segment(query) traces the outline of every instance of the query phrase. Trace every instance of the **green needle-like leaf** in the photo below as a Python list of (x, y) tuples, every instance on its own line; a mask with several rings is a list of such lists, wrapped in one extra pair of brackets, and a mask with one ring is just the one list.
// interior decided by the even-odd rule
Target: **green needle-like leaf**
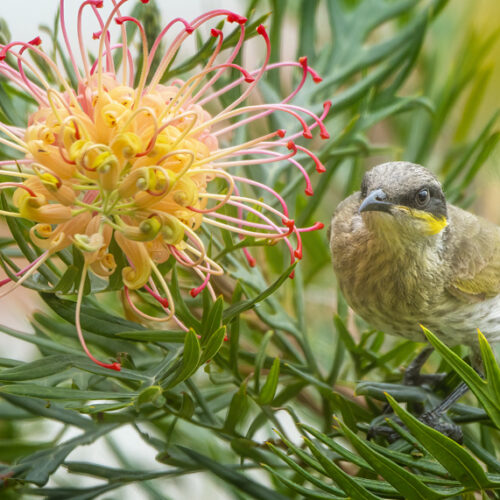
[(474, 369), (470, 366), (426, 328), (423, 328), (423, 331), (429, 341), (441, 355), (452, 367), (477, 397), (492, 420), (499, 429), (500, 427), (500, 401), (498, 398), (497, 388), (500, 387), (498, 377), (498, 369), (493, 370), (492, 366), (496, 364), (493, 352), (479, 333), (481, 351), (484, 357), (485, 366), (487, 365), (494, 382), (490, 385), (488, 380), (484, 380), (478, 375)]
[(334, 462), (328, 458), (308, 439), (304, 438), (306, 444), (320, 464), (324, 469), (328, 476), (332, 478), (351, 498), (355, 498), (361, 500), (380, 500), (380, 498), (374, 495), (360, 485), (356, 479), (350, 476)]
[(337, 420), (337, 422), (354, 447), (359, 453), (373, 468), (376, 472), (386, 480), (403, 495), (405, 499), (412, 500), (435, 500), (442, 498), (448, 495), (440, 494), (430, 488), (404, 468), (398, 465), (391, 460), (372, 449), (366, 442), (362, 440), (346, 426)]
[(225, 481), (233, 485), (253, 498), (260, 500), (286, 500), (286, 497), (254, 481), (248, 477), (221, 464), (214, 460), (191, 449), (181, 446), (177, 446), (181, 451), (205, 469), (210, 471)]
[(166, 383), (166, 388), (174, 387), (192, 375), (198, 368), (201, 356), (201, 348), (197, 337), (193, 330), (186, 333), (181, 366), (178, 369)]
[(455, 478), (467, 487), (471, 487), (475, 489), (482, 489), (489, 486), (490, 482), (480, 464), (461, 446), (449, 438), (438, 431), (424, 424), (400, 407), (396, 401), (389, 395), (386, 396), (393, 409), (410, 431), (419, 441), (450, 473)]
[(280, 358), (275, 358), (272, 365), (265, 382), (260, 392), (259, 397), (259, 403), (263, 405), (270, 404), (274, 398), (278, 384), (279, 380), (280, 366)]

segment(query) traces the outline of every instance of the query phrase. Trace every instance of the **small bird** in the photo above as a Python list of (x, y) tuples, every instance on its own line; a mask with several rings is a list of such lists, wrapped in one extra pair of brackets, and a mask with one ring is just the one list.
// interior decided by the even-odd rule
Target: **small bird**
[(465, 344), (477, 350), (477, 328), (481, 330), (490, 342), (500, 341), (500, 227), (446, 202), (441, 185), (435, 176), (424, 167), (406, 162), (390, 162), (376, 166), (365, 174), (360, 190), (341, 202), (334, 213), (330, 230), (330, 244), (335, 272), (342, 291), (349, 305), (366, 321), (375, 328), (416, 341), (425, 340), (420, 325), (424, 325), (448, 345)]

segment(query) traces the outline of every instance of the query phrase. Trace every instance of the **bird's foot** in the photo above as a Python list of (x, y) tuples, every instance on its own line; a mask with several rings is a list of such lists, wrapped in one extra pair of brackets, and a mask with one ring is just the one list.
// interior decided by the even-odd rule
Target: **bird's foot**
[(442, 414), (433, 410), (425, 413), (419, 417), (420, 421), (438, 431), (453, 440), (462, 445), (463, 439), (463, 433), (461, 427), (454, 423), (449, 421), (444, 420)]
[[(434, 429), (460, 444), (463, 442), (463, 433), (461, 427), (454, 423), (444, 418), (442, 414), (436, 413), (432, 410), (421, 415), (418, 419), (423, 423)], [(399, 418), (392, 417), (391, 421), (397, 425), (376, 425), (370, 426), (367, 435), (368, 440), (378, 437), (386, 438), (389, 443), (393, 443), (402, 437), (401, 433), (397, 429), (399, 428), (407, 431), (406, 427)]]
[(412, 386), (431, 385), (439, 384), (446, 376), (446, 373), (426, 374), (421, 374), (421, 369), (430, 356), (434, 349), (431, 347), (427, 347), (421, 351), (418, 355), (410, 364), (406, 369), (404, 374), (403, 381), (404, 385)]

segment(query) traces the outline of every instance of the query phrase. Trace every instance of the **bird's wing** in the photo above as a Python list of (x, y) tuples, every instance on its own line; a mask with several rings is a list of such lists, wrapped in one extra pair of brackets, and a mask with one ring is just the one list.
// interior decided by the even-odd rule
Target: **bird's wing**
[(451, 293), (468, 301), (483, 300), (500, 294), (500, 228), (483, 219), (455, 207), (449, 205), (450, 237), (448, 242), (451, 258), (452, 280), (449, 289)]

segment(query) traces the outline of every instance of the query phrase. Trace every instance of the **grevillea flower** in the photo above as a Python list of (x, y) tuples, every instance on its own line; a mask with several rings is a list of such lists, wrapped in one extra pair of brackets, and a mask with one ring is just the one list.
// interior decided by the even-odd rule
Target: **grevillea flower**
[[(30, 241), (44, 252), (19, 273), (14, 288), (33, 275), (42, 264), (68, 246), (78, 247), (85, 258), (78, 290), (75, 323), (82, 346), (89, 357), (101, 366), (119, 370), (119, 363), (102, 363), (90, 353), (83, 338), (79, 317), (87, 272), (108, 278), (118, 267), (109, 247), (113, 238), (129, 264), (121, 270), (126, 300), (136, 313), (151, 321), (175, 320), (182, 329), (187, 329), (176, 315), (168, 278), (157, 267), (171, 257), (180, 265), (190, 269), (198, 281), (190, 294), (194, 296), (206, 287), (214, 298), (210, 277), (224, 273), (220, 264), (209, 258), (200, 230), (203, 225), (209, 230), (217, 228), (272, 243), (281, 240), (288, 246), (292, 262), (302, 257), (301, 232), (322, 228), (320, 223), (308, 228), (297, 228), (282, 197), (271, 187), (232, 173), (236, 167), (270, 168), (274, 163), (286, 161), (304, 175), (307, 195), (313, 193), (307, 172), (295, 157), (298, 151), (312, 158), (319, 173), (325, 169), (315, 155), (294, 141), (301, 136), (311, 140), (315, 127), (323, 140), (329, 136), (322, 122), (331, 104), (325, 103), (321, 117), (290, 102), (308, 79), (321, 80), (304, 58), (296, 62), (269, 64), (270, 44), (264, 25), (257, 28), (263, 47), (263, 64), (258, 69), (247, 69), (234, 62), (245, 40), (246, 18), (224, 9), (213, 10), (191, 20), (172, 19), (149, 49), (143, 25), (137, 19), (121, 15), (120, 8), (127, 0), (113, 0), (109, 16), (101, 16), (102, 0), (86, 0), (79, 3), (77, 28), (81, 66), (69, 41), (64, 0), (60, 2), (61, 29), (77, 88), (72, 88), (70, 81), (43, 49), (39, 36), (28, 43), (16, 41), (0, 47), (0, 73), (30, 95), (38, 104), (24, 129), (0, 123), (0, 142), (22, 153), (23, 158), (2, 161), (0, 174), (14, 178), (0, 184), (1, 189), (14, 188), (11, 211), (0, 212), (6, 216), (31, 220)], [(202, 69), (184, 79), (162, 80), (183, 42), (201, 27), (218, 24), (223, 19), (239, 29), (239, 39), (234, 48), (223, 52), (224, 31), (212, 27), (213, 51)], [(248, 104), (248, 98), (266, 72), (287, 67), (296, 69), (302, 77), (297, 87), (280, 103)], [(240, 144), (232, 143), (235, 129), (259, 120), (259, 132), (271, 113), (286, 113), (296, 120), (298, 131), (270, 130)], [(131, 300), (130, 290), (143, 290), (156, 299), (166, 312), (163, 318), (144, 315)], [(93, 14), (100, 30), (92, 36), (98, 40), (98, 52), (94, 62), (89, 61), (85, 36), (82, 32), (82, 17)], [(134, 23), (142, 39), (143, 62), (137, 76), (126, 34), (126, 24)], [(245, 191), (261, 190), (276, 200), (271, 204), (243, 195)], [(55, 84), (50, 85), (32, 58), (44, 61), (54, 76)], [(161, 43), (169, 37), (170, 43), (155, 70), (152, 66)], [(220, 97), (237, 90), (237, 97), (230, 105), (217, 108)], [(112, 30), (118, 23), (119, 41), (112, 43)], [(121, 68), (115, 68), (114, 56), (121, 51)], [(234, 80), (221, 86), (216, 84), (236, 73)], [(245, 247), (244, 251), (251, 267), (256, 262)], [(7, 56), (18, 64), (8, 65)], [(220, 109), (210, 114), (206, 109)], [(7, 277), (0, 285), (11, 282)]]

